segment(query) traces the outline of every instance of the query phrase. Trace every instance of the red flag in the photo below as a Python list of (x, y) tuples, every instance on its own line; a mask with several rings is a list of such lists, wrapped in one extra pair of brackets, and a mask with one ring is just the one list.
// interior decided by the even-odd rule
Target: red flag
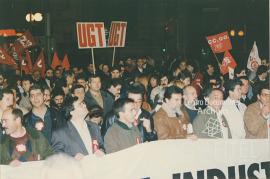
[(16, 65), (16, 63), (13, 59), (7, 52), (6, 50), (1, 47), (0, 48), (0, 64), (4, 64), (14, 66)]
[(16, 40), (14, 44), (16, 52), (19, 54), (21, 54), (24, 50), (25, 49), (26, 49), (35, 45), (36, 45), (36, 43), (33, 36), (32, 35), (29, 31), (26, 31), (25, 33)]
[(232, 49), (232, 47), (230, 39), (227, 31), (225, 32), (214, 35), (206, 37), (209, 45), (210, 45), (211, 49), (212, 49), (213, 53), (219, 53)]
[(62, 66), (66, 71), (70, 69), (70, 65), (67, 54), (65, 54), (62, 64)]
[(55, 66), (61, 65), (61, 62), (58, 57), (57, 52), (54, 52), (53, 58), (51, 66), (51, 68), (55, 69), (57, 67)]
[(232, 69), (236, 69), (234, 68), (238, 65), (237, 64), (232, 56), (229, 52), (230, 51), (226, 51), (224, 54), (224, 57), (222, 63), (220, 67), (220, 72), (224, 75), (228, 73), (229, 71), (229, 66)]
[(39, 70), (41, 73), (42, 77), (45, 77), (46, 68), (45, 65), (45, 61), (43, 51), (41, 51), (38, 57), (34, 66), (33, 70)]
[(31, 74), (33, 66), (32, 68), (32, 61), (28, 50), (26, 50), (25, 53), (25, 58), (22, 58), (21, 55), (19, 59), (20, 59), (21, 66), (21, 70), (24, 71), (25, 74)]
[(30, 70), (28, 65), (25, 59), (22, 59), (21, 62), (21, 70), (24, 71), (25, 74), (30, 74), (31, 72), (31, 70)]
[(33, 66), (32, 63), (32, 62), (29, 51), (27, 49), (26, 52), (26, 61), (30, 71), (32, 71)]

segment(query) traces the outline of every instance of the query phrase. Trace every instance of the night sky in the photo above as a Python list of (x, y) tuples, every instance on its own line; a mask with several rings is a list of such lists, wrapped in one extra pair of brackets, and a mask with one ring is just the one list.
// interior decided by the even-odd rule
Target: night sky
[[(212, 35), (233, 29), (237, 32), (244, 29), (245, 37), (231, 37), (233, 48), (231, 52), (238, 62), (246, 61), (249, 53), (254, 41), (256, 41), (261, 58), (269, 58), (269, 0), (27, 0), (0, 0), (0, 29), (11, 28), (21, 31), (28, 29), (40, 40), (41, 47), (43, 47), (45, 42), (45, 22), (31, 23), (26, 22), (25, 15), (30, 11), (35, 12), (50, 13), (51, 22), (51, 27), (50, 42), (52, 49), (50, 55), (54, 49), (59, 53), (60, 59), (66, 53), (70, 55), (70, 60), (72, 64), (84, 65), (91, 60), (91, 54), (89, 49), (85, 50), (78, 50), (77, 44), (75, 23), (79, 21), (91, 22), (98, 21), (104, 22), (107, 29), (109, 30), (111, 21), (116, 20), (127, 21), (128, 25), (127, 29), (126, 48), (117, 48), (116, 53), (117, 60), (129, 57), (135, 58), (141, 55), (148, 55), (158, 60), (163, 58), (167, 53), (171, 58), (181, 56), (191, 59), (202, 60), (202, 50), (209, 56), (206, 58), (213, 58), (205, 38), (208, 35)], [(98, 63), (110, 63), (112, 56), (112, 48), (105, 49), (95, 49), (95, 56)], [(222, 53), (217, 57), (222, 58)], [(162, 49), (166, 50), (164, 54)]]

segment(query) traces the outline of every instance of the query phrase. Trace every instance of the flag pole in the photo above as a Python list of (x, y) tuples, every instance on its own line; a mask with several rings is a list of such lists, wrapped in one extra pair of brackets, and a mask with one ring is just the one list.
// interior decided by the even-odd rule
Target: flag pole
[(20, 75), (22, 78), (22, 64), (21, 63), (23, 62), (20, 62)]
[(115, 49), (117, 48), (114, 47), (113, 53), (112, 66), (113, 67), (114, 66), (115, 56)]
[(221, 65), (215, 53), (211, 50), (214, 55), (215, 58), (220, 68)]
[(92, 60), (93, 65), (94, 75), (96, 75), (96, 71), (95, 64), (94, 55), (93, 48), (91, 48)]

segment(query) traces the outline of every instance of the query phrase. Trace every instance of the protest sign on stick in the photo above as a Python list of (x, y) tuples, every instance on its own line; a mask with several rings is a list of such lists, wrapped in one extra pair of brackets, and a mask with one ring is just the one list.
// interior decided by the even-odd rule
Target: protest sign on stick
[(91, 48), (92, 57), (92, 61), (94, 68), (94, 74), (95, 72), (95, 65), (93, 48), (105, 48), (106, 46), (105, 32), (104, 23), (102, 22), (77, 22), (76, 25), (77, 30), (78, 48), (80, 49), (84, 49)]

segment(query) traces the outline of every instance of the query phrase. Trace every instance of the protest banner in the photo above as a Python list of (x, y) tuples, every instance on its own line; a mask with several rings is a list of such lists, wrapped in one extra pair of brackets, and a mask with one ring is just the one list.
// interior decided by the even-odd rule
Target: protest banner
[[(270, 148), (268, 139), (256, 140), (252, 139), (236, 140), (232, 139), (226, 140), (200, 139), (195, 141), (184, 139), (176, 140), (163, 140), (140, 144), (130, 148), (114, 153), (105, 156), (101, 158), (93, 156), (87, 156), (77, 164), (80, 168), (80, 173), (84, 174), (86, 178), (106, 179), (110, 178), (125, 179), (188, 179), (192, 178), (196, 179), (221, 179), (228, 178), (232, 179), (243, 178), (255, 178), (264, 179), (270, 177)], [(0, 169), (1, 173), (0, 178), (9, 179), (19, 179), (23, 178), (32, 179), (44, 179), (40, 176), (47, 167), (43, 164), (44, 161), (28, 162), (18, 167), (13, 167), (1, 165)], [(68, 170), (69, 164), (62, 166), (58, 166), (59, 169), (58, 174), (63, 172), (63, 175), (57, 176), (70, 176), (72, 179), (72, 171)]]

